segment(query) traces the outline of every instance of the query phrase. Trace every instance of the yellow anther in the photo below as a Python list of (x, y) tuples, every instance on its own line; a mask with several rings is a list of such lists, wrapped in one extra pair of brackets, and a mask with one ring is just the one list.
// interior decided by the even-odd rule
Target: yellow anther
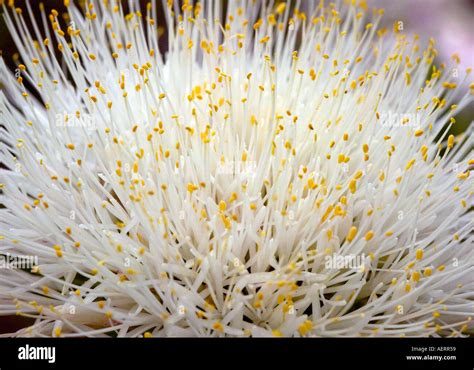
[(283, 3), (278, 4), (278, 5), (275, 10), (277, 14), (281, 14), (285, 11), (286, 7), (286, 3), (283, 2)]
[(422, 134), (423, 136), (424, 131), (420, 129), (416, 131), (415, 131), (414, 135), (417, 137), (421, 136)]
[(449, 135), (448, 139), (448, 143), (447, 145), (449, 149), (453, 147), (454, 145), (454, 135)]
[(405, 170), (407, 170), (408, 171), (414, 164), (416, 160), (415, 159), (411, 159), (407, 164), (405, 168)]
[(212, 329), (223, 332), (224, 328), (222, 324), (218, 321), (214, 323), (212, 327), (214, 328)]
[(300, 335), (304, 336), (305, 335), (313, 329), (313, 324), (310, 320), (306, 320), (305, 322), (300, 325), (299, 324), (298, 330), (300, 334)]
[(451, 83), (446, 81), (442, 83), (442, 86), (447, 89), (454, 89), (458, 86), (457, 85), (456, 83)]
[(416, 252), (416, 258), (417, 260), (421, 260), (423, 257), (424, 252), (423, 251), (422, 249), (417, 249)]
[(354, 239), (357, 233), (357, 228), (358, 227), (352, 226), (349, 231), (347, 236), (346, 239), (350, 242)]
[(199, 187), (191, 183), (188, 183), (187, 187), (187, 191), (191, 193), (192, 194), (195, 190), (199, 189), (197, 188)]
[(333, 235), (333, 231), (330, 229), (328, 229), (326, 233), (327, 235), (328, 240), (331, 240)]
[(371, 231), (368, 231), (365, 236), (365, 240), (368, 241), (372, 239), (374, 235), (374, 233), (371, 229)]
[(414, 271), (416, 272), (413, 272), (412, 277), (413, 281), (418, 282), (420, 278), (420, 273), (418, 271)]
[(223, 212), (227, 209), (227, 205), (225, 201), (223, 200), (221, 200), (219, 204), (219, 209), (222, 213)]
[(470, 173), (470, 171), (465, 171), (467, 172), (464, 172), (457, 174), (457, 178), (461, 180), (464, 180), (468, 178)]
[(358, 180), (362, 177), (363, 173), (361, 170), (359, 170), (355, 173), (354, 178), (354, 179)]
[(357, 183), (355, 179), (352, 179), (349, 184), (349, 188), (352, 194), (353, 192), (353, 195), (356, 191), (356, 187)]

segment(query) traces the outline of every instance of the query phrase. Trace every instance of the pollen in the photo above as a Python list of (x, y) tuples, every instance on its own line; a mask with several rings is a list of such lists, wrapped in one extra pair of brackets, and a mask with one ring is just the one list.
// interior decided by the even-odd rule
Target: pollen
[(454, 139), (455, 141), (454, 135), (450, 135), (448, 138), (448, 145), (447, 143), (448, 148), (453, 148), (454, 144)]
[(219, 322), (215, 322), (212, 327), (213, 327), (214, 330), (222, 332), (224, 331), (224, 329), (223, 325)]
[(421, 260), (423, 258), (423, 254), (424, 254), (422, 249), (417, 249), (416, 252), (416, 258), (417, 260)]
[(357, 233), (357, 227), (353, 226), (350, 229), (348, 234), (346, 238), (349, 242), (353, 242), (352, 241), (355, 237)]
[(372, 231), (368, 231), (365, 236), (365, 240), (368, 241), (372, 239), (374, 235), (374, 232)]

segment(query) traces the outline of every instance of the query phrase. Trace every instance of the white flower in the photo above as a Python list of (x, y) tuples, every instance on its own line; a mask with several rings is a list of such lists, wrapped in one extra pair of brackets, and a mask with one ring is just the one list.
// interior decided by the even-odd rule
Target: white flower
[[(447, 135), (455, 114), (472, 101), (472, 88), (455, 103), (456, 86), (466, 82), (470, 71), (456, 79), (449, 74), (450, 66), (432, 67), (436, 52), (433, 42), (423, 51), (415, 40), (376, 28), (383, 12), (367, 10), (363, 4), (321, 7), (311, 1), (305, 14), (291, 4), (256, 1), (229, 1), (225, 11), (220, 0), (193, 4), (169, 1), (165, 13), (167, 42), (160, 45), (157, 2), (142, 10), (132, 1), (129, 15), (114, 1), (90, 1), (83, 12), (70, 3), (68, 23), (55, 11), (38, 26), (29, 3), (24, 11), (5, 8), (6, 22), (21, 55), (15, 76), (0, 59), (1, 161), (8, 169), (1, 170), (0, 229), (2, 254), (39, 257), (39, 265), (30, 270), (0, 269), (0, 314), (35, 317), (34, 324), (11, 335), (26, 336), (345, 336), (460, 336), (473, 330), (471, 317), (474, 312), (473, 185), (472, 128), (457, 138)], [(28, 29), (25, 18), (34, 22)]]

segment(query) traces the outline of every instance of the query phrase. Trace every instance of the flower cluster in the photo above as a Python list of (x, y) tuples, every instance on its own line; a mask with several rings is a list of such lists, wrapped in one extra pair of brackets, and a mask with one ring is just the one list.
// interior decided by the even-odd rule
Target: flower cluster
[[(472, 126), (461, 136), (448, 135), (457, 113), (472, 101), (473, 85), (459, 96), (458, 86), (469, 82), (470, 69), (455, 78), (448, 72), (457, 60), (436, 67), (434, 40), (423, 50), (417, 39), (378, 26), (384, 11), (353, 1), (337, 5), (308, 1), (303, 12), (295, 1), (281, 2), (251, 0), (221, 1), (164, 1), (163, 7), (152, 0), (145, 9), (130, 0), (127, 10), (114, 0), (91, 0), (79, 7), (66, 0), (67, 14), (41, 12), (42, 25), (36, 22), (30, 2), (21, 10), (10, 0), (3, 4), (5, 20), (19, 51), (17, 72), (11, 72), (0, 58), (0, 163), (0, 254), (38, 257), (38, 264), (29, 269), (0, 269), (0, 315), (22, 315), (33, 319), (32, 324), (9, 336), (145, 336), (463, 336), (474, 330), (471, 318), (474, 312), (473, 183), (470, 171), (474, 164)], [(336, 256), (357, 260), (357, 268), (325, 263)]]

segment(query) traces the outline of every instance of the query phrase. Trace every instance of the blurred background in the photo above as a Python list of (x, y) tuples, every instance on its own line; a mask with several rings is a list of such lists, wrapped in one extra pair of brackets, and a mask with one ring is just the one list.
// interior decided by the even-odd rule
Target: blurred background
[[(390, 29), (395, 22), (403, 22), (403, 32), (409, 35), (418, 34), (422, 45), (426, 45), (430, 38), (434, 38), (438, 52), (438, 59), (434, 62), (438, 65), (451, 59), (453, 54), (457, 54), (460, 58), (459, 71), (460, 80), (467, 68), (474, 68), (474, 0), (367, 0), (367, 4), (371, 7), (384, 8), (385, 12), (383, 20), (383, 25)], [(474, 119), (474, 104), (471, 104), (456, 116), (456, 124), (449, 130), (455, 135), (464, 132)], [(469, 83), (474, 83), (473, 73), (465, 86), (465, 90), (469, 87)]]
[(390, 26), (396, 21), (403, 21), (404, 25), (404, 31), (410, 34), (417, 33), (425, 42), (431, 37), (435, 38), (440, 60), (448, 60), (452, 54), (456, 53), (460, 56), (462, 68), (470, 67), (474, 67), (474, 0), (368, 0), (367, 2), (370, 6), (381, 7), (385, 9), (384, 22)]
[[(395, 22), (403, 21), (403, 32), (409, 34), (419, 34), (422, 46), (432, 37), (436, 40), (436, 47), (439, 53), (437, 64), (449, 60), (454, 53), (458, 54), (461, 61), (459, 66), (461, 77), (467, 67), (474, 67), (474, 0), (366, 0), (369, 7), (385, 8), (384, 20), (382, 25), (390, 29)], [(2, 15), (0, 19), (0, 54), (13, 71), (15, 67), (14, 56), (17, 51), (12, 39), (9, 34)], [(451, 128), (453, 134), (462, 133), (472, 122), (474, 115), (474, 106), (472, 104), (456, 116), (456, 124)], [(29, 319), (16, 316), (10, 317), (0, 317), (0, 333), (10, 333), (29, 324)], [(63, 0), (43, 0), (45, 8), (48, 15), (51, 9), (56, 9), (61, 13), (64, 9)], [(16, 0), (14, 5), (25, 8), (25, 0)], [(32, 7), (37, 10), (39, 1), (31, 0)], [(162, 14), (156, 18), (159, 25), (164, 24)], [(149, 1), (140, 0), (143, 6)], [(36, 10), (35, 15), (39, 19), (40, 13)], [(473, 83), (472, 75), (468, 83)], [(128, 2), (121, 0), (124, 5)], [(225, 0), (213, 0), (217, 1), (227, 1)]]

